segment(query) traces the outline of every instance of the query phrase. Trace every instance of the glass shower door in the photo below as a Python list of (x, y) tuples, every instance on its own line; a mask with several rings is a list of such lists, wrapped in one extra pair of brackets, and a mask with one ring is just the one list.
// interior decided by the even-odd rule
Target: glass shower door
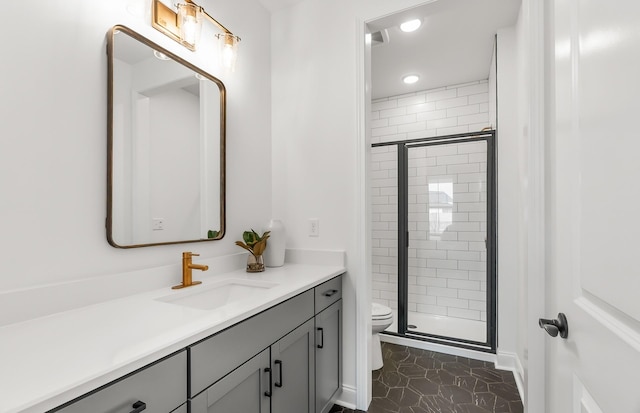
[(392, 309), (394, 323), (385, 331), (394, 333), (398, 333), (398, 201), (398, 150), (396, 145), (373, 147), (371, 155), (371, 185), (372, 219), (372, 301), (385, 305)]
[(430, 141), (406, 145), (406, 223), (408, 232), (406, 294), (406, 323), (406, 334), (423, 335), (456, 339), (473, 343), (487, 343), (489, 298), (487, 293), (488, 277), (487, 249), (488, 229), (488, 141), (484, 139), (460, 139), (456, 140)]

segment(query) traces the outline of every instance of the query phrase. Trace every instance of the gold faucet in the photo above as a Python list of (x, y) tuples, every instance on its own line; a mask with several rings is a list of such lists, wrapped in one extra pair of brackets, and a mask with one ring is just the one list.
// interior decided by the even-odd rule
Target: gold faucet
[(208, 271), (208, 266), (204, 265), (192, 264), (192, 256), (198, 256), (200, 255), (190, 252), (183, 252), (182, 256), (182, 284), (178, 285), (172, 287), (172, 289), (179, 289), (192, 286), (194, 285), (201, 284), (201, 281), (192, 281), (192, 270), (194, 269), (204, 271)]

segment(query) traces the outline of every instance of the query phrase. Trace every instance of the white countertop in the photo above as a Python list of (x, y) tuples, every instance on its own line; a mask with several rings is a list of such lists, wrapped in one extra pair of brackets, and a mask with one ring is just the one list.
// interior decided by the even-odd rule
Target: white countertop
[[(194, 280), (202, 280), (203, 284), (184, 290), (171, 290), (170, 286), (156, 290), (0, 327), (0, 412), (42, 412), (51, 409), (215, 333), (345, 272), (342, 266), (287, 264), (279, 268), (268, 268), (264, 273), (250, 274), (242, 270), (210, 276), (206, 273), (194, 272)], [(279, 284), (250, 299), (240, 300), (213, 310), (202, 310), (155, 300), (171, 294), (180, 294), (187, 290), (202, 288), (227, 278), (262, 280)]]

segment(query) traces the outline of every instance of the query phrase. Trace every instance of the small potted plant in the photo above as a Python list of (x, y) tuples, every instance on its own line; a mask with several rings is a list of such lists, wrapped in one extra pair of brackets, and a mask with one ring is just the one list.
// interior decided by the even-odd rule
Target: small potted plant
[(263, 257), (263, 254), (267, 246), (267, 240), (269, 237), (270, 231), (266, 231), (261, 236), (252, 229), (251, 231), (245, 231), (243, 234), (243, 241), (236, 241), (236, 245), (242, 247), (250, 252), (247, 263), (247, 272), (263, 272), (265, 269)]

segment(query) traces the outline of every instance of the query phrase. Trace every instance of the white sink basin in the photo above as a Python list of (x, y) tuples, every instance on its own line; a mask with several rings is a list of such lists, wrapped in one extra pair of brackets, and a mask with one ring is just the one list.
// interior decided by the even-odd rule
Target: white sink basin
[(155, 299), (159, 301), (204, 310), (212, 310), (229, 304), (235, 302), (253, 298), (258, 296), (267, 290), (280, 284), (276, 283), (258, 280), (228, 279), (209, 284), (205, 284), (193, 286), (179, 292)]

